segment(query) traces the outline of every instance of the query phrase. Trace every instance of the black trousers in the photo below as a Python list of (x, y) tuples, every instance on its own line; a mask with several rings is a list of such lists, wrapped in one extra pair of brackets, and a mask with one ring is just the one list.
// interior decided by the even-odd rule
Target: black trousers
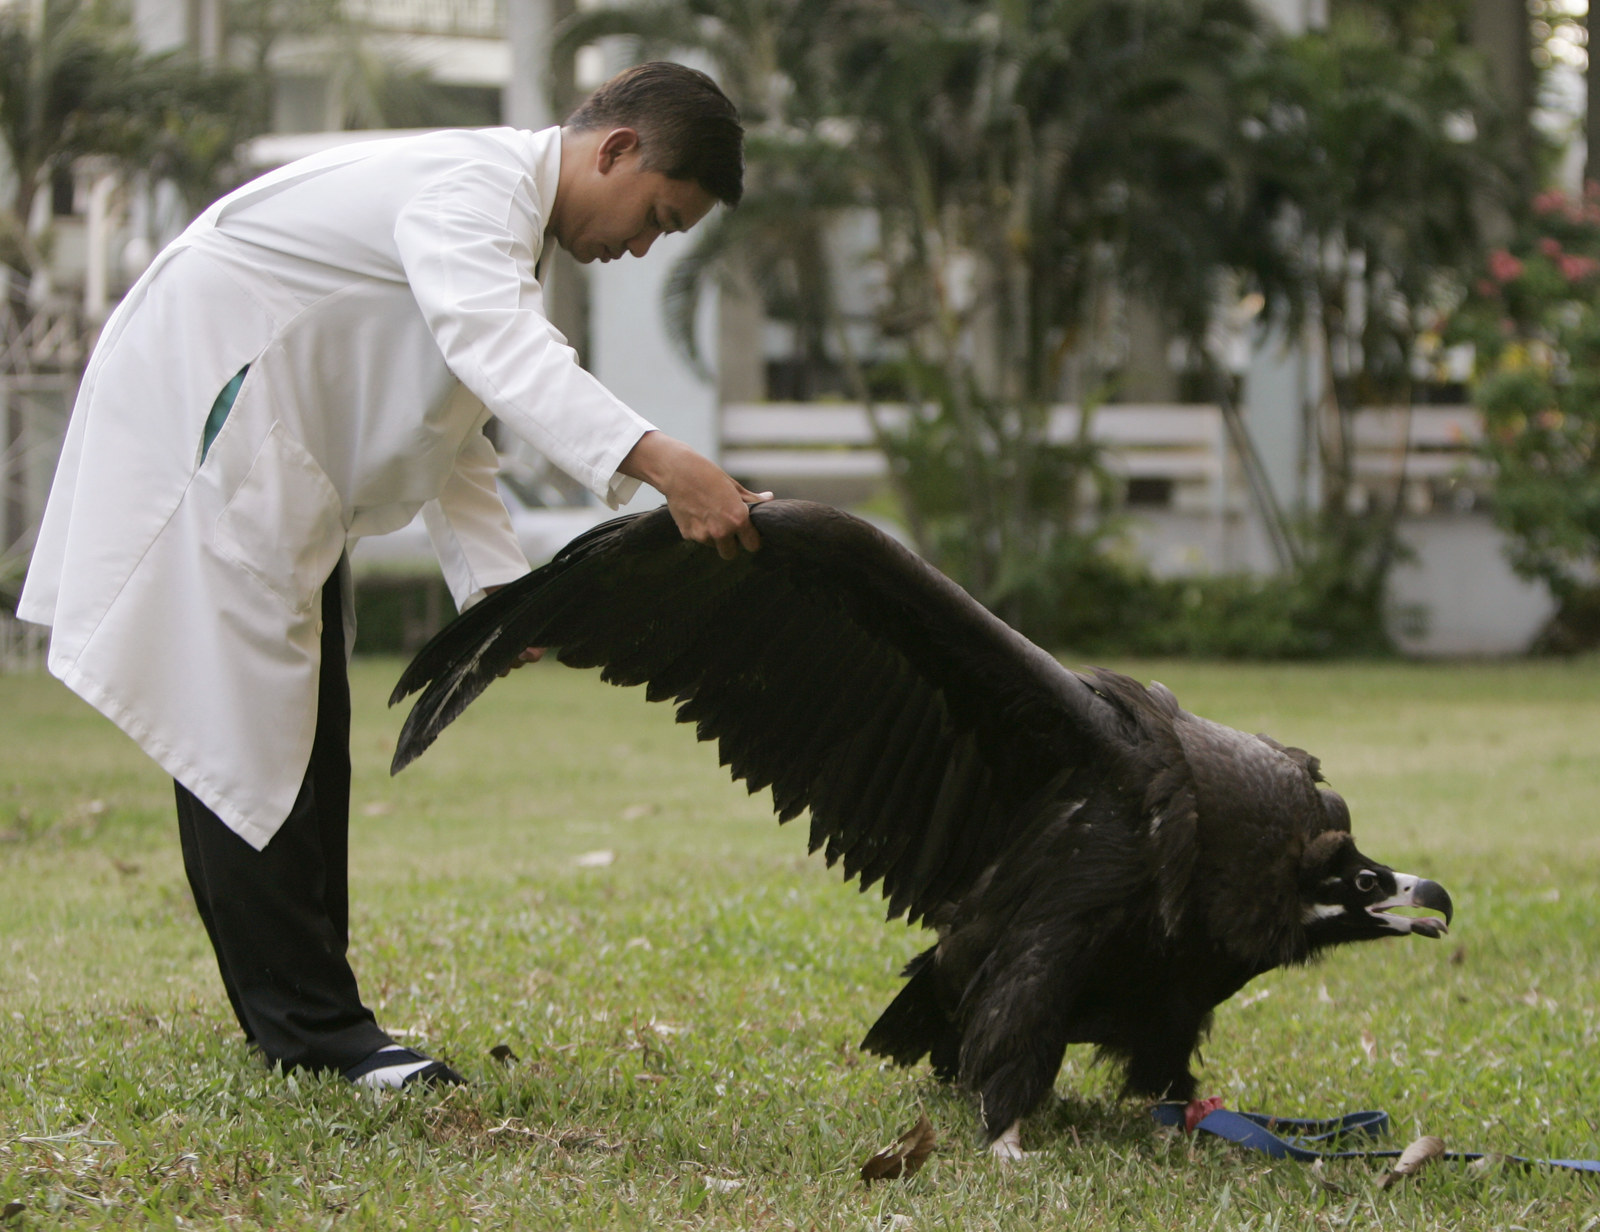
[(345, 1069), (391, 1041), (362, 1002), (346, 954), (348, 942), (347, 858), (350, 778), (349, 742), (350, 704), (344, 652), (340, 591), (337, 572), (323, 587), (321, 653), (317, 723), (309, 766), (291, 813), (264, 850), (257, 852), (185, 788), (176, 784), (177, 810), (184, 862), (196, 906), (212, 943), (228, 998), (247, 1037), (272, 1062), (288, 1068)]

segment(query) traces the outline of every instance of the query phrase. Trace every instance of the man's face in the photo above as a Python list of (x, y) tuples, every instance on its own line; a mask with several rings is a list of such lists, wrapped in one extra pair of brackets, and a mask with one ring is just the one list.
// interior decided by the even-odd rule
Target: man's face
[(570, 181), (565, 174), (558, 192), (556, 209), (549, 229), (559, 243), (581, 263), (615, 260), (626, 254), (643, 257), (660, 234), (687, 230), (701, 220), (715, 204), (714, 198), (694, 181), (672, 179), (657, 171), (641, 170), (637, 136), (629, 129), (618, 129), (608, 135), (583, 157)]

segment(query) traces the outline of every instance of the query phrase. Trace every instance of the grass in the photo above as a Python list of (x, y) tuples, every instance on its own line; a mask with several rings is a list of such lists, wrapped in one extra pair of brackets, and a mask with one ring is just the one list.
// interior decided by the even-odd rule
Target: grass
[[(920, 1071), (883, 1070), (854, 1046), (898, 985), (897, 967), (924, 942), (804, 854), (799, 827), (781, 830), (663, 710), (584, 674), (540, 665), (491, 690), (419, 763), (395, 780), (385, 770), (400, 716), (381, 706), (399, 664), (358, 660), (354, 678), (353, 962), (381, 1022), (452, 1061), (472, 1082), (451, 1094), (362, 1095), (333, 1080), (270, 1075), (245, 1054), (182, 878), (167, 781), (111, 726), (45, 676), (0, 676), (0, 1208), (0, 1228), (565, 1228), (569, 1227), (860, 1228), (1600, 1229), (1600, 1188), (1566, 1172), (1437, 1164), (1416, 1181), (1381, 1190), (1374, 1164), (1285, 1164), (1156, 1129), (1081, 1049), (1070, 1049), (1054, 1105), (1024, 1127), (1032, 1159), (1002, 1169), (977, 1147), (974, 1109)], [(1394, 1114), (1399, 1145), (1425, 1131), (1457, 1148), (1576, 1158), (1600, 1155), (1600, 826), (1600, 660), (1569, 663), (1272, 667), (1137, 664), (1201, 714), (1313, 748), (1352, 805), (1363, 849), (1395, 866), (1442, 880), (1457, 901), (1457, 927), (1443, 943), (1396, 940), (1259, 980), (1219, 1011), (1201, 1083), (1236, 1107), (1308, 1116), (1378, 1106)], [(916, 1178), (865, 1188), (860, 1162), (929, 1113), (941, 1147)], [(579, 862), (598, 849), (615, 853), (609, 866)]]

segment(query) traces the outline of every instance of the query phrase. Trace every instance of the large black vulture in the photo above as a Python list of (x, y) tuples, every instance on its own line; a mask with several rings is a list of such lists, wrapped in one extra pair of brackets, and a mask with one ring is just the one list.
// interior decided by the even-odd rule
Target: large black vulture
[(1217, 1006), (1255, 976), (1342, 942), (1445, 931), (1441, 921), (1392, 913), (1413, 905), (1451, 915), (1450, 897), (1434, 882), (1395, 872), (1356, 850), (1344, 801), (1323, 783), (1314, 756), (1186, 713), (1167, 689), (1104, 670), (1072, 672), (977, 604), (962, 589), (865, 522), (819, 504), (778, 500), (752, 509), (763, 547), (731, 561), (681, 538), (665, 509), (616, 520), (577, 538), (550, 563), (469, 609), (423, 649), (398, 682), (390, 704), (424, 688), (401, 733), (392, 769), (403, 768), (529, 645), (555, 647), (562, 662), (682, 703), (677, 711), (753, 791), (770, 786), (780, 822), (811, 810), (810, 846), (866, 886), (880, 883), (890, 912), (935, 928), (939, 941), (907, 965), (909, 981), (867, 1034), (863, 1047), (907, 1065), (928, 1054), (936, 1072), (978, 1093), (985, 1134), (999, 1155), (1018, 1151), (1017, 1122), (1048, 1095), (1068, 1044), (1089, 1042), (1123, 1065), (1127, 1093), (1190, 1100), (1196, 1085), (1189, 1064)]

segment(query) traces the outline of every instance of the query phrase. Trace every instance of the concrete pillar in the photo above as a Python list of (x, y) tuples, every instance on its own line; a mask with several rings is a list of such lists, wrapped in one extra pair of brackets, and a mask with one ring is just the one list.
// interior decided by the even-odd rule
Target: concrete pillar
[(1309, 507), (1315, 502), (1315, 471), (1306, 466), (1308, 410), (1314, 403), (1318, 387), (1313, 355), (1304, 338), (1288, 337), (1280, 328), (1272, 328), (1253, 346), (1243, 382), (1241, 414), (1278, 504), (1287, 511)]
[(1292, 35), (1304, 33), (1308, 30), (1325, 28), (1328, 22), (1329, 0), (1257, 0), (1258, 8), (1277, 23), (1285, 32)]
[[(665, 432), (715, 460), (721, 454), (716, 382), (692, 367), (671, 342), (666, 332), (661, 293), (675, 263), (693, 245), (692, 235), (666, 235), (658, 239), (645, 259), (627, 258), (590, 270), (592, 359), (589, 366), (610, 390)], [(699, 317), (701, 352), (709, 372), (716, 372), (716, 290), (709, 287), (701, 300)], [(643, 500), (645, 489), (635, 506), (648, 507)]]
[(119, 178), (113, 172), (105, 171), (95, 175), (89, 192), (86, 225), (86, 261), (84, 295), (85, 316), (92, 326), (103, 323), (109, 311), (109, 282), (112, 234), (112, 198)]
[(506, 0), (506, 36), (511, 48), (511, 74), (502, 92), (502, 113), (505, 123), (522, 129), (539, 130), (557, 122), (549, 101), (550, 33), (555, 21), (554, 0)]
[(188, 0), (132, 0), (131, 15), (135, 36), (141, 49), (151, 54), (189, 46), (191, 32)]

